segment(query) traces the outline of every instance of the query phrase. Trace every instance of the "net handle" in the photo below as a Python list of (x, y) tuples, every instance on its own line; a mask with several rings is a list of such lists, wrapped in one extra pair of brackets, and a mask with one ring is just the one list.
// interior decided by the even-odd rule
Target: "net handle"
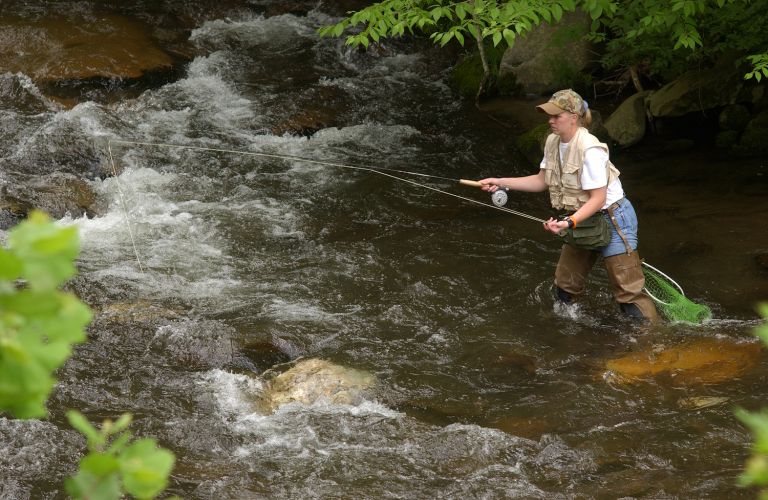
[[(648, 268), (657, 273), (664, 278), (676, 288), (677, 288), (680, 293), (683, 297), (686, 296), (682, 288), (678, 283), (665, 273), (653, 266), (644, 261), (641, 261), (642, 265)], [(647, 287), (642, 288), (648, 296), (655, 301), (661, 304), (670, 305), (669, 303), (663, 301), (656, 297), (649, 291)]]

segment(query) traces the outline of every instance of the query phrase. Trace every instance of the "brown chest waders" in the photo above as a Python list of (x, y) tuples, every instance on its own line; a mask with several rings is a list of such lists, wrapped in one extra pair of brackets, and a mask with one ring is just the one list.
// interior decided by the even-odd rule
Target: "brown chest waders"
[[(645, 280), (640, 259), (638, 253), (631, 248), (626, 237), (620, 229), (614, 215), (618, 202), (606, 209), (613, 225), (625, 245), (626, 253), (619, 254), (605, 258), (604, 262), (615, 299), (620, 305), (623, 312), (631, 316), (640, 316), (654, 323), (659, 319), (654, 303), (643, 291)], [(586, 277), (599, 256), (599, 252), (576, 248), (564, 243), (555, 273), (555, 283), (558, 288), (558, 297), (562, 299), (560, 291), (564, 292), (574, 299), (583, 294), (585, 290)]]

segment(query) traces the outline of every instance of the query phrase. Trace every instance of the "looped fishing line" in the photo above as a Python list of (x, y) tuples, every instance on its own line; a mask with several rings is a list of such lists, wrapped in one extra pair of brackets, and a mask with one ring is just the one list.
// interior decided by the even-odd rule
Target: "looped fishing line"
[(112, 143), (144, 146), (174, 148), (245, 155), (296, 161), (326, 166), (370, 172), (387, 177), (469, 202), (498, 210), (542, 223), (546, 223), (546, 220), (521, 212), (504, 207), (500, 207), (462, 196), (424, 184), (390, 174), (392, 172), (423, 177), (459, 182), (459, 179), (421, 173), (397, 169), (378, 167), (364, 167), (316, 160), (290, 155), (246, 151), (218, 148), (211, 148), (164, 143), (117, 140), (109, 140), (108, 144)]

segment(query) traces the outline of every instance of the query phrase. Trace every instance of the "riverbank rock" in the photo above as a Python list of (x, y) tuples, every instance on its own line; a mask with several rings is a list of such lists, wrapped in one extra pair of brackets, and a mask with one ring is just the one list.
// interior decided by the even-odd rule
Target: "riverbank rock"
[(310, 405), (319, 401), (326, 401), (333, 404), (345, 405), (356, 404), (362, 401), (365, 392), (375, 386), (375, 377), (370, 373), (342, 366), (320, 359), (306, 359), (298, 362), (292, 367), (269, 381), (263, 396), (264, 410), (269, 413), (286, 404), (295, 403)]
[(651, 94), (649, 98), (649, 108), (652, 115), (659, 118), (666, 117), (677, 117), (692, 113), (714, 109), (751, 99), (749, 92), (745, 92), (744, 71), (732, 64), (722, 64), (716, 67), (700, 70), (689, 71)]
[(646, 101), (651, 92), (647, 91), (635, 94), (624, 101), (609, 117), (605, 122), (605, 129), (612, 140), (622, 147), (627, 147), (636, 144), (642, 140), (646, 132)]
[(517, 38), (514, 45), (504, 52), (499, 70), (499, 79), (504, 78), (511, 74), (526, 93), (546, 94), (564, 87), (568, 87), (579, 81), (582, 75), (595, 61), (594, 46), (583, 38), (591, 29), (591, 20), (586, 13), (579, 11), (564, 14), (560, 22), (555, 24), (543, 23), (525, 36)]
[(605, 362), (604, 379), (620, 383), (633, 383), (654, 378), (665, 377), (675, 385), (702, 384), (714, 384), (733, 379), (742, 375), (755, 365), (762, 356), (762, 348), (760, 343), (754, 342), (739, 343), (727, 340), (711, 339), (702, 339), (681, 345), (632, 353)]
[(768, 124), (768, 110), (760, 113), (748, 122), (735, 149), (738, 153), (749, 154), (765, 153), (768, 152)]

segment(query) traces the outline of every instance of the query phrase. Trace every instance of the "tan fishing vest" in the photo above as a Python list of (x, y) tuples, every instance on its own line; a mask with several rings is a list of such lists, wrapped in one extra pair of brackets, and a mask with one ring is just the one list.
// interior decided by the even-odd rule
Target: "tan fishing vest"
[[(562, 165), (559, 152), (560, 138), (557, 134), (550, 134), (546, 141), (544, 154), (545, 164), (545, 181), (548, 187), (553, 208), (575, 211), (582, 207), (589, 199), (588, 193), (582, 189), (580, 177), (585, 151), (591, 147), (599, 147), (608, 152), (608, 146), (600, 141), (581, 126), (568, 145)], [(619, 170), (608, 160), (606, 167), (608, 171), (608, 185), (616, 180), (620, 174)]]

